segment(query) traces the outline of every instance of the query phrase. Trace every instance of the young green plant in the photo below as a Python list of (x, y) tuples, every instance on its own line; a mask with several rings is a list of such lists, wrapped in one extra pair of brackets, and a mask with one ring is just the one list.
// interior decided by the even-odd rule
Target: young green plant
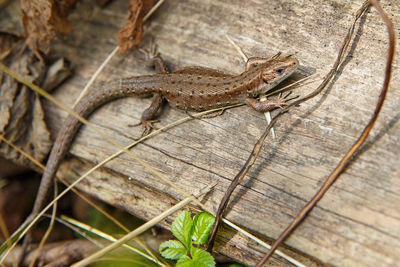
[(192, 219), (188, 211), (185, 210), (176, 217), (171, 226), (171, 231), (178, 240), (169, 240), (161, 244), (159, 250), (161, 255), (166, 258), (172, 260), (177, 260), (176, 267), (203, 266), (215, 266), (215, 262), (211, 254), (199, 248), (200, 245), (206, 244), (211, 229), (215, 221), (215, 217), (207, 213), (203, 212), (196, 215)]

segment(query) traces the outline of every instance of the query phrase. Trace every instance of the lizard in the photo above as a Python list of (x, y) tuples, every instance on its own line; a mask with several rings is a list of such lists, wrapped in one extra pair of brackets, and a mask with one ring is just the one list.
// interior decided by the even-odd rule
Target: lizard
[[(101, 90), (93, 90), (87, 94), (79, 101), (74, 110), (80, 117), (87, 117), (96, 109), (102, 105), (115, 99), (130, 96), (144, 96), (153, 95), (152, 104), (142, 113), (141, 123), (146, 133), (152, 129), (151, 121), (159, 109), (164, 99), (168, 101), (170, 106), (187, 111), (202, 111), (239, 103), (246, 103), (256, 111), (265, 112), (277, 108), (281, 108), (287, 105), (286, 100), (281, 98), (276, 101), (269, 100), (262, 102), (255, 98), (271, 89), (288, 77), (298, 68), (299, 61), (292, 57), (286, 57), (276, 56), (271, 58), (255, 57), (249, 58), (245, 65), (245, 71), (237, 75), (228, 74), (217, 70), (201, 67), (190, 67), (172, 72), (168, 72), (164, 61), (159, 54), (154, 51), (149, 51), (146, 56), (158, 73), (151, 75), (136, 76), (118, 79), (107, 83)], [(58, 134), (48, 158), (31, 214), (27, 220), (33, 219), (40, 211), (44, 205), (52, 180), (62, 160), (67, 152), (80, 125), (79, 120), (70, 114), (65, 120)], [(25, 249), (30, 240), (29, 233), (24, 241)]]

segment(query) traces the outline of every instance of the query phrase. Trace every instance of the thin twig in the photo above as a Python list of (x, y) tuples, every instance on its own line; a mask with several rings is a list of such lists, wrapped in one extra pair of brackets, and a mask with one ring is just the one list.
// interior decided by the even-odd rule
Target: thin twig
[[(225, 193), (221, 201), (216, 214), (216, 219), (212, 229), (210, 235), (207, 246), (207, 251), (211, 252), (215, 241), (216, 233), (218, 229), (224, 212), (231, 196), (233, 192), (238, 185), (242, 179), (248, 172), (255, 162), (263, 146), (266, 137), (267, 137), (273, 126), (277, 121), (279, 117), (287, 112), (291, 108), (310, 99), (309, 97), (305, 97), (299, 100), (298, 100), (296, 105), (290, 105), (275, 116), (267, 126), (262, 136), (258, 140), (249, 156), (249, 157), (239, 172), (232, 181)], [(318, 87), (315, 91), (320, 90)]]
[(392, 22), (390, 20), (380, 5), (378, 1), (374, 0), (370, 0), (365, 2), (360, 11), (357, 18), (366, 10), (369, 4), (371, 4), (375, 7), (387, 26), (389, 35), (389, 44), (385, 75), (384, 82), (373, 115), (359, 137), (329, 176), (319, 190), (314, 196), (300, 212), (288, 227), (283, 231), (275, 242), (270, 250), (260, 262), (257, 266), (263, 266), (272, 255), (277, 248), (297, 227), (304, 219), (307, 215), (310, 212), (343, 172), (354, 155), (359, 149), (365, 141), (374, 125), (381, 110), (388, 90), (392, 71), (392, 64), (395, 51), (395, 36)]
[(361, 9), (357, 12), (355, 21), (350, 28), (346, 37), (343, 45), (339, 52), (337, 59), (334, 64), (331, 70), (325, 77), (320, 85), (313, 91), (309, 94), (291, 103), (285, 108), (280, 111), (274, 118), (268, 126), (263, 134), (259, 139), (255, 145), (248, 159), (245, 164), (233, 180), (224, 195), (221, 201), (218, 209), (216, 218), (215, 223), (211, 231), (210, 236), (208, 243), (208, 251), (211, 251), (215, 240), (216, 233), (218, 229), (220, 222), (230, 197), (242, 178), (245, 176), (250, 168), (254, 163), (262, 147), (264, 141), (269, 132), (272, 125), (276, 123), (277, 119), (282, 115), (286, 113), (292, 108), (318, 95), (329, 83), (337, 72), (338, 69), (344, 58), (344, 55), (347, 50), (352, 36), (354, 32), (354, 28), (356, 23), (368, 6), (369, 5), (364, 3)]

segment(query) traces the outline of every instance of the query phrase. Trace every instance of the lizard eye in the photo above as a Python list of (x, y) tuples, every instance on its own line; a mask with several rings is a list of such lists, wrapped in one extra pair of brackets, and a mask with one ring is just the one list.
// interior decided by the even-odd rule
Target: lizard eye
[(276, 71), (276, 73), (281, 74), (283, 73), (284, 69), (282, 68), (278, 68)]

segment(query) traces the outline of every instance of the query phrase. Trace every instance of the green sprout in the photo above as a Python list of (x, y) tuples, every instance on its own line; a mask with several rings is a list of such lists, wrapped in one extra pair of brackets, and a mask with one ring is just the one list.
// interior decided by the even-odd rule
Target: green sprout
[(161, 244), (159, 250), (162, 256), (171, 260), (177, 260), (176, 267), (207, 266), (215, 266), (215, 261), (211, 254), (199, 248), (200, 245), (204, 245), (208, 239), (210, 231), (215, 221), (215, 217), (205, 212), (199, 213), (193, 217), (193, 221), (188, 211), (185, 210), (176, 217), (171, 226), (171, 231), (178, 240), (169, 240)]

